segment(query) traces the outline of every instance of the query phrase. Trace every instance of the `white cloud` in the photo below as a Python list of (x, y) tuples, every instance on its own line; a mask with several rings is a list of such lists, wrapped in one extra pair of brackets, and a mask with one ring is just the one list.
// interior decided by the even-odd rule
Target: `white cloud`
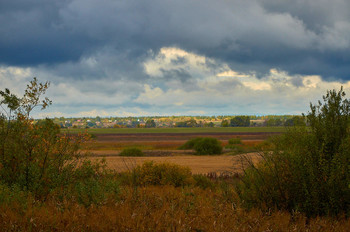
[(150, 52), (151, 57), (144, 62), (144, 68), (146, 73), (151, 76), (156, 77), (162, 77), (164, 70), (170, 70), (179, 69), (190, 70), (193, 77), (197, 77), (202, 78), (201, 74), (204, 72), (209, 72), (214, 71), (206, 63), (215, 63), (214, 60), (192, 53), (186, 51), (175, 47), (165, 47), (160, 49), (159, 53), (155, 55), (153, 52)]
[(24, 90), (24, 89), (28, 83), (34, 76), (31, 68), (25, 68), (6, 66), (0, 66), (0, 86), (2, 91), (5, 87), (9, 89), (14, 93), (18, 95), (22, 95)]
[[(229, 68), (227, 64), (218, 62), (211, 60), (211, 64), (216, 64), (213, 66), (207, 65), (204, 57), (177, 49), (166, 48), (145, 63), (145, 67), (152, 67), (152, 69), (148, 69), (148, 74), (162, 77), (161, 70), (172, 68), (182, 69), (186, 71), (192, 76), (200, 77), (196, 81), (197, 88), (192, 91), (170, 87), (162, 91), (156, 87), (145, 86), (144, 91), (135, 102), (151, 104), (158, 107), (171, 106), (180, 108), (189, 107), (214, 108), (218, 105), (226, 111), (239, 111), (241, 113), (247, 113), (251, 112), (264, 114), (273, 113), (279, 113), (277, 114), (302, 112), (306, 110), (310, 101), (314, 101), (318, 99), (330, 89), (339, 89), (343, 85), (346, 91), (350, 91), (350, 82), (339, 82), (335, 81), (331, 82), (324, 81), (320, 76), (314, 75), (290, 75), (284, 71), (275, 69), (271, 69), (269, 74), (261, 78), (256, 77), (255, 72), (247, 73), (239, 73)], [(169, 61), (181, 55), (182, 61), (174, 65)]]

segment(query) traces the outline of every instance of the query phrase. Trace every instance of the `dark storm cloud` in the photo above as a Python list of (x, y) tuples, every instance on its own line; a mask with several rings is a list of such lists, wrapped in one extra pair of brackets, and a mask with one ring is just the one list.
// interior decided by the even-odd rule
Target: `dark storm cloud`
[(350, 6), (350, 2), (345, 0), (337, 0), (333, 1), (321, 0), (317, 1), (309, 0), (297, 0), (293, 1), (275, 0), (262, 0), (263, 5), (265, 9), (269, 12), (278, 13), (287, 13), (297, 18), (301, 19), (308, 29), (314, 31), (318, 34), (323, 32), (324, 27), (333, 27), (335, 23), (341, 21), (345, 21), (349, 22), (350, 18), (349, 12)]
[[(0, 62), (5, 64), (14, 65), (28, 65), (44, 63), (55, 63), (78, 58), (89, 42), (79, 37), (80, 35), (72, 33), (66, 30), (65, 27), (60, 25), (60, 20), (59, 10), (68, 1), (18, 1), (1, 1), (0, 6), (0, 20), (1, 24), (0, 31), (1, 35), (0, 40)], [(75, 46), (68, 46), (73, 43)]]
[[(113, 68), (120, 67), (120, 73), (115, 75), (119, 78), (127, 77), (137, 79), (148, 78), (141, 74), (140, 63), (150, 50), (156, 52), (163, 46), (174, 46), (228, 63), (232, 69), (243, 72), (256, 71), (258, 75), (264, 75), (271, 68), (282, 69), (292, 74), (314, 74), (321, 75), (325, 78), (350, 79), (350, 28), (349, 1), (300, 1), (277, 1), (273, 0), (255, 1), (236, 0), (232, 1), (212, 1), (206, 0), (198, 1), (180, 0), (176, 1), (156, 0), (138, 1), (134, 0), (122, 1), (105, 0), (101, 1), (90, 0), (22, 1), (15, 0), (9, 1), (0, 0), (0, 7), (0, 63), (7, 65), (29, 66), (34, 65), (53, 65), (71, 62), (72, 67), (85, 57), (95, 56), (102, 50), (107, 48), (119, 57), (125, 57), (117, 64), (109, 63)], [(71, 72), (69, 76), (91, 78), (110, 72), (107, 64), (103, 70), (70, 69), (60, 72)]]

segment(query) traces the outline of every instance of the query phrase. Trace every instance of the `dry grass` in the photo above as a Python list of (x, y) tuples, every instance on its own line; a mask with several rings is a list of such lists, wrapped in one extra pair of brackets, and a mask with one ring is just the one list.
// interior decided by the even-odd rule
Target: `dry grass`
[[(162, 163), (167, 162), (190, 167), (190, 168), (194, 174), (204, 174), (214, 172), (218, 173), (227, 172), (240, 173), (243, 171), (242, 166), (242, 159), (240, 155), (234, 156), (223, 155), (217, 156), (207, 156), (185, 155), (178, 155), (176, 156), (147, 157), (129, 157), (109, 156), (105, 157), (106, 161), (107, 167), (119, 171), (125, 171), (131, 168), (141, 164), (147, 161), (153, 161), (157, 163)], [(252, 158), (253, 162), (257, 162), (259, 159), (258, 153), (250, 153), (246, 155), (251, 158)], [(91, 157), (92, 160), (99, 159), (96, 157)]]
[(221, 191), (210, 191), (197, 188), (176, 188), (168, 186), (162, 187), (154, 187), (150, 186), (136, 189), (127, 187), (122, 192), (120, 199), (117, 203), (107, 203), (103, 206), (86, 208), (71, 202), (58, 203), (50, 200), (45, 204), (38, 204), (30, 205), (24, 211), (21, 207), (11, 206), (3, 206), (0, 210), (0, 231), (140, 231), (218, 231), (222, 232), (229, 231), (334, 231), (347, 231), (350, 227), (350, 219), (316, 218), (308, 220), (308, 219), (297, 213), (293, 215), (289, 213), (280, 211), (266, 212), (260, 210), (244, 211)]

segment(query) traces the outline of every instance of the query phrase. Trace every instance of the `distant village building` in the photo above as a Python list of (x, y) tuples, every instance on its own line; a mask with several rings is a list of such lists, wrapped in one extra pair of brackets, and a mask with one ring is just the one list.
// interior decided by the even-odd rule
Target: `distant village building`
[(81, 120), (79, 120), (72, 123), (73, 128), (74, 127), (85, 127), (86, 126), (84, 122), (81, 122)]
[(116, 124), (115, 120), (113, 123), (110, 119), (109, 122), (104, 122), (102, 126), (102, 127), (107, 128), (113, 128)]

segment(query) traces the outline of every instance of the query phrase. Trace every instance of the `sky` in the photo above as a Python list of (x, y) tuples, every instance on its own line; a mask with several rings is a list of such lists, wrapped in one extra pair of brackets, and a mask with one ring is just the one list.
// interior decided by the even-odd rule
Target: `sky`
[(350, 95), (350, 0), (297, 0), (293, 1), (275, 0), (137, 0), (0, 0), (0, 89), (8, 88), (18, 95), (22, 94), (27, 84), (36, 76), (40, 82), (50, 81), (50, 87), (46, 94), (54, 103), (46, 110), (33, 112), (33, 117), (83, 117), (185, 115), (242, 115), (299, 114), (308, 112), (310, 102), (315, 103), (329, 90), (343, 88)]

